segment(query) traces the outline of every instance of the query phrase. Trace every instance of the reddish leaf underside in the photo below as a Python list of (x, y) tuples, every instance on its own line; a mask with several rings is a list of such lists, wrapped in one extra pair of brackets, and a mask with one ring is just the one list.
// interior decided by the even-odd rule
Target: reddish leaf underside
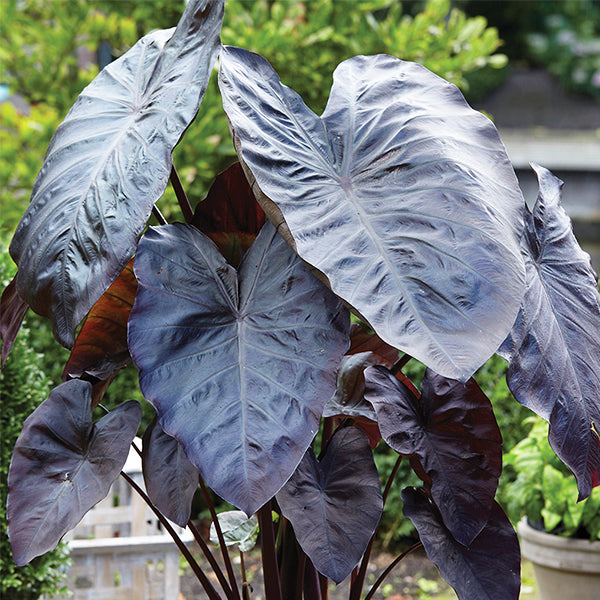
[(1, 366), (3, 366), (8, 356), (13, 343), (17, 335), (29, 306), (19, 295), (16, 288), (16, 275), (3, 292), (0, 303), (0, 335), (2, 339), (1, 362)]

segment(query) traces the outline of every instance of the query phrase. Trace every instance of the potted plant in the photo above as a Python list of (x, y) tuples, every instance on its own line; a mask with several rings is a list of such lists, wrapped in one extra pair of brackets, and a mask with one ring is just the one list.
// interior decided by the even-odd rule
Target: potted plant
[[(560, 459), (575, 473), (580, 496), (588, 498), (600, 475), (600, 443), (595, 427), (600, 421), (600, 296), (589, 256), (579, 248), (560, 202), (561, 181), (541, 166), (533, 166), (541, 187), (533, 211), (526, 206), (506, 151), (491, 120), (469, 107), (458, 89), (421, 66), (386, 55), (356, 56), (337, 66), (326, 110), (316, 116), (261, 55), (220, 42), (223, 0), (189, 0), (177, 28), (151, 32), (99, 74), (80, 96), (56, 131), (9, 250), (19, 270), (2, 295), (2, 356), (6, 356), (28, 308), (50, 318), (57, 341), (72, 350), (63, 380), (27, 420), (14, 448), (8, 480), (8, 529), (15, 561), (22, 565), (50, 549), (105, 495), (121, 470), (141, 421), (140, 403), (129, 399), (98, 419), (102, 397), (118, 370), (132, 361), (138, 369), (141, 391), (157, 412), (140, 449), (148, 496), (131, 481), (172, 533), (210, 600), (248, 598), (252, 590), (238, 585), (208, 488), (259, 522), (266, 600), (326, 600), (329, 582), (351, 578), (350, 600), (360, 599), (374, 534), (400, 461), (408, 461), (424, 485), (403, 490), (403, 513), (414, 523), (427, 554), (462, 600), (517, 600), (520, 586), (520, 554), (517, 535), (495, 497), (502, 466), (502, 440), (490, 402), (471, 375), (496, 352), (510, 361), (507, 382), (516, 399), (550, 421), (549, 438)], [(217, 58), (220, 91), (239, 160), (216, 178), (208, 197), (192, 208), (173, 163), (173, 150), (197, 115)], [(191, 528), (219, 583), (212, 582), (164, 518), (186, 525), (198, 485), (206, 497), (222, 552), (226, 574), (192, 523)], [(399, 455), (383, 492), (371, 451), (381, 438)], [(178, 196), (183, 222), (167, 223), (157, 205), (169, 182)], [(402, 371), (414, 359), (428, 366), (418, 388)], [(371, 599), (398, 556), (366, 594)]]
[(557, 458), (548, 441), (548, 424), (532, 416), (529, 420), (532, 426), (528, 436), (516, 445), (505, 457), (505, 463), (515, 478), (500, 488), (509, 515), (515, 522), (523, 517), (518, 526), (523, 556), (533, 563), (540, 594), (542, 600), (556, 600), (568, 597), (583, 598), (592, 598), (600, 588), (600, 488), (596, 487), (587, 499), (580, 501), (576, 481), (573, 475)]

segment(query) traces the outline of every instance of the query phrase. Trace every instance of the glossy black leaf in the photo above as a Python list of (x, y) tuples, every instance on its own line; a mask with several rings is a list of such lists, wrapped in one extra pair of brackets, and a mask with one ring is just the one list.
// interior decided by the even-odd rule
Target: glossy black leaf
[(518, 538), (510, 522), (498, 504), (494, 503), (490, 519), (482, 531), (468, 548), (456, 541), (441, 520), (438, 510), (425, 494), (413, 488), (407, 488), (401, 493), (404, 505), (403, 512), (414, 523), (429, 559), (437, 565), (443, 578), (454, 588), (460, 600), (518, 600), (520, 589), (520, 551)]
[(247, 175), (257, 181), (252, 190), (270, 218), (303, 259), (323, 273), (335, 293), (356, 309), (384, 341), (410, 354), (445, 376), (466, 380), (501, 344), (515, 320), (524, 288), (524, 265), (519, 249), (523, 201), (513, 169), (491, 121), (468, 106), (458, 89), (418, 65), (386, 56), (354, 57), (337, 67), (328, 104), (321, 118), (310, 111), (295, 92), (283, 85), (266, 59), (236, 47), (222, 48), (219, 79), (224, 103), (240, 156), (249, 169)]
[(510, 362), (507, 378), (508, 385), (515, 398), (550, 423), (549, 442), (561, 460), (571, 468), (577, 479), (580, 499), (588, 497), (600, 474), (600, 446), (598, 438), (600, 419), (600, 299), (596, 275), (592, 268), (589, 255), (581, 250), (573, 234), (570, 220), (560, 204), (562, 182), (546, 169), (534, 165), (539, 182), (539, 194), (532, 213), (527, 211), (526, 229), (522, 244), (527, 270), (527, 288), (518, 317), (510, 334), (498, 352)]
[(142, 466), (145, 485), (148, 495), (156, 507), (169, 519), (184, 528), (191, 517), (192, 500), (199, 483), (199, 474), (197, 470), (187, 457), (180, 443), (162, 430), (155, 417), (144, 433), (142, 449)]
[(182, 443), (187, 455), (214, 491), (250, 515), (275, 494), (289, 478), (317, 431), (324, 405), (334, 392), (337, 366), (348, 345), (349, 313), (329, 290), (313, 276), (268, 222), (242, 260), (239, 272), (226, 262), (212, 241), (191, 226), (177, 224), (148, 230), (140, 244), (134, 265), (139, 287), (129, 323), (128, 339), (132, 357), (139, 370), (142, 393), (157, 409), (162, 429)]
[(315, 457), (313, 451), (309, 449), (290, 479), (276, 496), (283, 515), (292, 523), (297, 540), (318, 571), (338, 583), (345, 579), (358, 563), (374, 533), (382, 513), (383, 505), (380, 482), (366, 434), (358, 429), (350, 427), (338, 430), (329, 443), (325, 455), (320, 462)]
[(77, 524), (89, 509), (106, 496), (112, 483), (118, 476), (127, 458), (131, 444), (141, 420), (142, 411), (138, 402), (130, 401), (122, 404), (93, 424), (91, 406), (92, 384), (79, 380), (71, 380), (58, 386), (27, 420), (15, 445), (8, 476), (8, 495), (7, 506), (8, 532), (16, 565), (22, 565), (55, 547), (63, 535)]
[(467, 545), (479, 534), (489, 518), (502, 466), (501, 436), (490, 402), (472, 378), (465, 384), (439, 376), (428, 369), (423, 380), (420, 400), (385, 368), (377, 366), (365, 370), (366, 389), (365, 397), (375, 407), (382, 438), (401, 455), (416, 456), (430, 481), (433, 499), (439, 508), (445, 525), (460, 543)]
[(171, 172), (173, 148), (196, 114), (220, 47), (220, 33), (224, 0), (190, 0), (176, 29), (160, 30), (148, 34), (119, 59), (107, 66), (81, 94), (52, 138), (41, 170), (35, 182), (29, 207), (19, 225), (10, 247), (11, 254), (18, 266), (17, 289), (35, 311), (52, 319), (55, 337), (68, 348), (73, 346), (75, 328), (132, 257), (153, 206), (165, 189)]
[(0, 334), (2, 342), (0, 364), (0, 369), (4, 365), (14, 341), (21, 327), (24, 318), (29, 307), (27, 303), (18, 295), (16, 288), (16, 276), (3, 291), (0, 301)]

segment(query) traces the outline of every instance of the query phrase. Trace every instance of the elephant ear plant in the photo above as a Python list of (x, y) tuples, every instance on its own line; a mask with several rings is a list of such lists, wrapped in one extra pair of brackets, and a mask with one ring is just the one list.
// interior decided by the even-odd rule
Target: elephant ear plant
[[(560, 203), (561, 182), (542, 167), (534, 166), (541, 188), (533, 211), (527, 209), (505, 150), (491, 121), (469, 107), (457, 89), (419, 65), (384, 56), (357, 56), (338, 65), (326, 110), (317, 117), (259, 54), (220, 44), (223, 1), (190, 0), (176, 29), (152, 32), (100, 73), (81, 94), (52, 139), (28, 207), (9, 248), (19, 272), (2, 296), (3, 359), (28, 307), (51, 319), (56, 340), (73, 351), (61, 383), (28, 419), (15, 447), (8, 480), (8, 527), (15, 561), (21, 565), (50, 549), (105, 495), (122, 467), (142, 416), (138, 402), (125, 402), (108, 414), (95, 419), (103, 393), (118, 370), (132, 359), (138, 369), (141, 390), (158, 414), (143, 437), (142, 454), (148, 501), (171, 532), (167, 518), (184, 526), (190, 519), (192, 497), (199, 485), (208, 500), (226, 566), (222, 570), (202, 536), (189, 524), (217, 579), (210, 579), (173, 533), (210, 600), (250, 598), (251, 586), (236, 581), (223, 532), (209, 497), (208, 488), (259, 522), (267, 600), (327, 598), (328, 578), (338, 583), (350, 576), (349, 600), (361, 598), (374, 534), (399, 461), (407, 458), (424, 485), (403, 491), (405, 515), (414, 522), (428, 555), (462, 600), (517, 600), (520, 586), (520, 551), (515, 531), (494, 498), (501, 470), (501, 438), (489, 400), (470, 376), (495, 352), (509, 360), (508, 383), (517, 399), (550, 422), (549, 444), (577, 477), (580, 500), (599, 483), (600, 465), (600, 297), (589, 257), (579, 249)], [(218, 176), (207, 198), (191, 209), (173, 164), (172, 150), (195, 118), (217, 58), (221, 93), (240, 161)], [(382, 438), (399, 456), (383, 494), (371, 449)], [(170, 180), (179, 199), (184, 223), (166, 224), (156, 205)], [(428, 366), (419, 390), (401, 371), (412, 357)], [(247, 538), (254, 529), (236, 514), (234, 529)], [(397, 559), (365, 594), (370, 599)], [(153, 212), (161, 225), (146, 227)]]

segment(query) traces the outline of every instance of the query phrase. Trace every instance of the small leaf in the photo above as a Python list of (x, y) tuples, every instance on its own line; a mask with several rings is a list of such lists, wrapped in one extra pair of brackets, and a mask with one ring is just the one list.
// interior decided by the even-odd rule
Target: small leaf
[(2, 341), (1, 360), (0, 367), (3, 367), (8, 356), (13, 343), (19, 331), (29, 306), (18, 294), (16, 288), (16, 276), (3, 291), (0, 302), (0, 334)]
[(426, 473), (426, 480), (430, 481), (433, 499), (439, 508), (445, 525), (460, 543), (468, 546), (481, 531), (488, 520), (492, 508), (502, 466), (501, 436), (490, 402), (474, 380), (469, 380), (466, 384), (437, 375), (428, 369), (423, 380), (420, 400), (413, 394), (384, 367), (376, 366), (365, 370), (366, 398), (375, 408), (381, 433), (385, 441), (400, 454), (416, 457)]
[(71, 380), (58, 386), (26, 421), (15, 445), (8, 477), (8, 499), (7, 504), (8, 532), (16, 565), (24, 565), (34, 558), (56, 547), (62, 536), (76, 525), (90, 508), (105, 497), (126, 461), (131, 444), (141, 420), (141, 406), (135, 401), (125, 402), (95, 423), (92, 420), (91, 401), (92, 387), (90, 383), (79, 380)]
[(237, 271), (226, 262), (213, 243), (193, 226), (177, 224), (150, 229), (141, 241), (134, 265), (139, 287), (129, 323), (129, 348), (139, 370), (142, 393), (156, 407), (162, 429), (182, 443), (187, 455), (213, 491), (250, 515), (271, 498), (290, 477), (317, 432), (324, 405), (334, 392), (337, 365), (348, 346), (349, 314), (334, 295), (312, 275), (270, 224), (266, 223)]
[(443, 523), (436, 506), (422, 493), (413, 488), (407, 488), (401, 493), (404, 505), (403, 512), (412, 521), (416, 528), (429, 559), (437, 565), (443, 578), (454, 588), (460, 600), (518, 600), (520, 588), (520, 552), (518, 539), (513, 527), (498, 504), (494, 503), (490, 519), (483, 530), (467, 548), (456, 541)]
[(219, 84), (237, 148), (257, 198), (269, 218), (303, 259), (322, 273), (333, 291), (361, 314), (384, 341), (404, 351), (444, 375), (465, 380), (495, 352), (513, 325), (524, 290), (524, 264), (519, 250), (523, 199), (512, 167), (492, 122), (468, 106), (458, 89), (418, 65), (384, 55), (355, 57), (338, 65), (327, 107), (319, 119), (295, 92), (283, 85), (270, 64), (260, 56), (226, 45), (220, 55)]
[(238, 268), (243, 255), (248, 249), (256, 237), (265, 221), (264, 212), (256, 200), (239, 162), (234, 164), (225, 171), (217, 176), (206, 198), (197, 205), (191, 224), (195, 226), (214, 241), (230, 264)]
[(130, 261), (123, 271), (91, 309), (75, 341), (75, 345), (63, 372), (63, 380), (70, 378), (80, 378), (85, 374), (104, 380), (108, 379), (115, 371), (126, 366), (131, 361), (127, 345), (127, 324), (137, 289), (137, 283), (133, 270), (133, 261)]
[(143, 437), (142, 454), (142, 466), (145, 485), (148, 495), (156, 507), (169, 519), (180, 526), (185, 527), (189, 520), (191, 515), (193, 496), (198, 486), (199, 478), (198, 471), (186, 456), (182, 446), (177, 440), (163, 432), (155, 417), (146, 430)]
[[(259, 532), (259, 523), (256, 516), (247, 517), (245, 513), (241, 511), (226, 511), (217, 516), (226, 546), (238, 545), (240, 552), (248, 552), (255, 546)], [(210, 529), (210, 541), (218, 547), (219, 541), (215, 525), (212, 523)]]
[(510, 362), (507, 379), (510, 390), (518, 401), (548, 421), (550, 425), (549, 437), (550, 445), (557, 455), (573, 472), (577, 479), (580, 499), (587, 497), (600, 477), (600, 444), (596, 431), (600, 423), (600, 300), (596, 275), (592, 268), (589, 255), (581, 250), (573, 234), (570, 220), (560, 204), (562, 182), (543, 167), (534, 166), (540, 185), (537, 201), (532, 213), (526, 212), (526, 230), (521, 243), (527, 270), (527, 287), (520, 312), (512, 330), (498, 352)]
[(154, 31), (141, 39), (124, 55), (104, 68), (84, 90), (54, 134), (32, 192), (31, 202), (17, 229), (10, 247), (11, 254), (18, 266), (17, 289), (34, 311), (51, 319), (55, 336), (67, 348), (72, 348), (76, 326), (123, 269), (132, 256), (155, 203), (165, 190), (171, 170), (173, 149), (197, 112), (220, 47), (220, 34), (224, 0), (190, 0), (176, 29)]
[(320, 573), (339, 583), (347, 577), (358, 563), (375, 531), (383, 509), (380, 481), (366, 434), (358, 429), (349, 427), (337, 431), (331, 439), (323, 459), (319, 462), (310, 448), (289, 480), (277, 495), (277, 501), (285, 517), (290, 521), (299, 544)]

